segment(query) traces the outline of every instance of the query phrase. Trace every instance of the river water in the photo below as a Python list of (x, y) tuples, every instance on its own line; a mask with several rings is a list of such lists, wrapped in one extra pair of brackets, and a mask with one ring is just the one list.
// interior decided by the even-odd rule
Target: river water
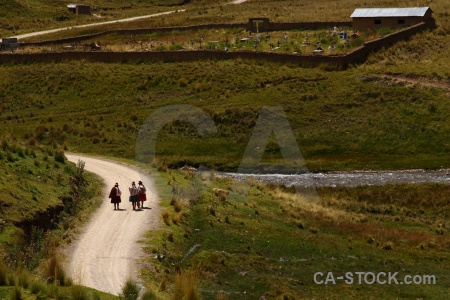
[(450, 169), (441, 169), (439, 170), (412, 170), (390, 171), (363, 171), (341, 172), (309, 173), (292, 175), (274, 174), (250, 174), (228, 173), (218, 173), (215, 175), (234, 179), (238, 181), (243, 181), (252, 176), (255, 180), (279, 185), (307, 187), (332, 187), (343, 186), (352, 187), (369, 185), (378, 186), (389, 184), (407, 184), (430, 183), (437, 183), (450, 184)]

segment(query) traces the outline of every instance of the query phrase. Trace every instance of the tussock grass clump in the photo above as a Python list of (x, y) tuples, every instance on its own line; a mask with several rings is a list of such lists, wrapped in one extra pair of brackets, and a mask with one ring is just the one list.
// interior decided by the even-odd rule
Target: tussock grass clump
[(182, 201), (178, 200), (174, 200), (173, 204), (172, 204), (175, 211), (176, 212), (178, 213), (181, 212), (184, 207), (184, 203)]
[(159, 287), (159, 291), (161, 292), (165, 292), (167, 289), (167, 278), (164, 276), (163, 276), (160, 282)]
[(209, 208), (209, 212), (212, 216), (216, 216), (216, 210), (214, 206), (212, 204)]
[(31, 275), (29, 271), (24, 269), (22, 270), (21, 270), (18, 276), (18, 284), (23, 287), (23, 288), (28, 289), (31, 283)]
[(36, 279), (31, 283), (30, 290), (32, 294), (46, 295), (47, 293), (47, 285), (43, 282), (40, 280)]
[(174, 214), (172, 217), (172, 223), (176, 224), (177, 225), (181, 222), (182, 218), (182, 214)]
[(70, 288), (70, 292), (71, 298), (69, 299), (76, 300), (87, 300), (91, 299), (89, 292), (82, 286), (78, 285), (74, 285)]
[(132, 279), (128, 279), (122, 289), (122, 293), (119, 295), (119, 299), (122, 300), (134, 300), (138, 299), (138, 296), (141, 289)]
[(59, 259), (56, 255), (52, 255), (47, 262), (46, 270), (45, 276), (48, 278), (49, 282), (56, 282), (60, 285), (64, 286), (65, 285), (66, 277), (66, 273)]
[(198, 270), (189, 269), (184, 271), (177, 273), (175, 280), (174, 294), (173, 299), (178, 300), (184, 299), (188, 299), (192, 300), (201, 299), (198, 284), (199, 286), (199, 281), (200, 275)]
[(159, 299), (156, 293), (152, 290), (146, 290), (142, 295), (141, 300), (157, 300)]
[(383, 244), (382, 247), (383, 250), (392, 250), (394, 246), (395, 245), (391, 242), (387, 242)]
[(219, 291), (216, 297), (216, 300), (224, 300), (228, 299), (227, 296), (227, 294), (223, 291)]
[(163, 214), (162, 215), (164, 223), (168, 226), (170, 226), (169, 215), (170, 214), (166, 211), (165, 211), (161, 213)]
[(12, 291), (11, 290), (10, 299), (13, 300), (20, 300), (24, 299), (22, 297), (22, 289), (18, 286), (16, 285)]

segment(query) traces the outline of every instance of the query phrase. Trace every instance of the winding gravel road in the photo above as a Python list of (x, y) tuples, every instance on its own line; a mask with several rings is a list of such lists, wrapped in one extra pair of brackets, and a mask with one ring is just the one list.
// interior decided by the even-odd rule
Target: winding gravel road
[[(138, 270), (137, 259), (142, 257), (142, 252), (138, 242), (147, 230), (159, 228), (159, 216), (158, 197), (152, 179), (148, 176), (127, 165), (117, 162), (75, 154), (65, 154), (68, 160), (76, 163), (80, 160), (85, 162), (85, 170), (95, 173), (104, 179), (106, 186), (103, 191), (104, 201), (100, 208), (95, 212), (68, 254), (68, 271), (75, 282), (102, 291), (117, 295), (121, 292), (122, 286), (129, 277), (136, 280)], [(128, 189), (132, 181), (138, 182), (140, 179), (147, 188), (147, 198), (144, 209), (133, 211), (128, 199), (129, 193)], [(115, 211), (108, 197), (110, 190), (116, 181), (122, 191), (122, 202), (120, 206), (121, 211)]]

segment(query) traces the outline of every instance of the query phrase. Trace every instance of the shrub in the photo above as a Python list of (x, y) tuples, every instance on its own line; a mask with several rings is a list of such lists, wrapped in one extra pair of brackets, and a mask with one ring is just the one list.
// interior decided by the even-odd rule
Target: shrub
[(21, 271), (18, 277), (18, 284), (27, 290), (30, 285), (31, 280), (31, 276), (28, 270), (21, 270)]
[(25, 154), (22, 148), (18, 148), (18, 149), (17, 153), (19, 157), (24, 158), (25, 158)]
[(87, 290), (83, 287), (79, 285), (75, 285), (70, 288), (71, 300), (86, 300), (91, 298)]
[(171, 231), (167, 236), (167, 240), (170, 242), (174, 242), (173, 234)]
[(141, 288), (131, 279), (128, 279), (122, 289), (122, 293), (119, 295), (119, 299), (128, 300), (134, 300), (138, 299), (139, 292)]
[(2, 150), (6, 150), (9, 149), (9, 143), (5, 140), (2, 141), (2, 147), (1, 145), (2, 149)]
[(65, 163), (65, 159), (64, 152), (62, 151), (56, 151), (54, 158), (56, 162), (59, 162), (64, 164)]
[(209, 208), (209, 211), (212, 216), (216, 216), (216, 211), (214, 207), (214, 206), (211, 205)]
[(157, 294), (154, 291), (150, 290), (146, 290), (143, 294), (141, 298), (141, 300), (157, 300), (158, 298)]
[(0, 259), (0, 286), (4, 286), (7, 285), (7, 270), (6, 266), (3, 261), (4, 260)]
[(34, 160), (34, 165), (37, 167), (41, 166), (40, 165), (40, 161), (37, 159)]
[(15, 286), (15, 287), (12, 291), (10, 295), (10, 299), (13, 300), (22, 300), (22, 291), (20, 287), (19, 286)]
[(38, 294), (43, 295), (47, 294), (47, 288), (46, 284), (39, 280), (34, 280), (31, 284), (30, 290), (32, 294)]

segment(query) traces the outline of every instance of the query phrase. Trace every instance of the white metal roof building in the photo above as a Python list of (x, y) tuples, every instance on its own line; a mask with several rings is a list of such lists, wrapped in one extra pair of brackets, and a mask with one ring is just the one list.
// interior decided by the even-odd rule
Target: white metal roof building
[(350, 17), (353, 19), (353, 25), (354, 29), (364, 30), (369, 29), (376, 29), (386, 27), (410, 26), (422, 22), (426, 21), (432, 18), (432, 10), (428, 7), (407, 7), (405, 8), (359, 8), (354, 11)]

